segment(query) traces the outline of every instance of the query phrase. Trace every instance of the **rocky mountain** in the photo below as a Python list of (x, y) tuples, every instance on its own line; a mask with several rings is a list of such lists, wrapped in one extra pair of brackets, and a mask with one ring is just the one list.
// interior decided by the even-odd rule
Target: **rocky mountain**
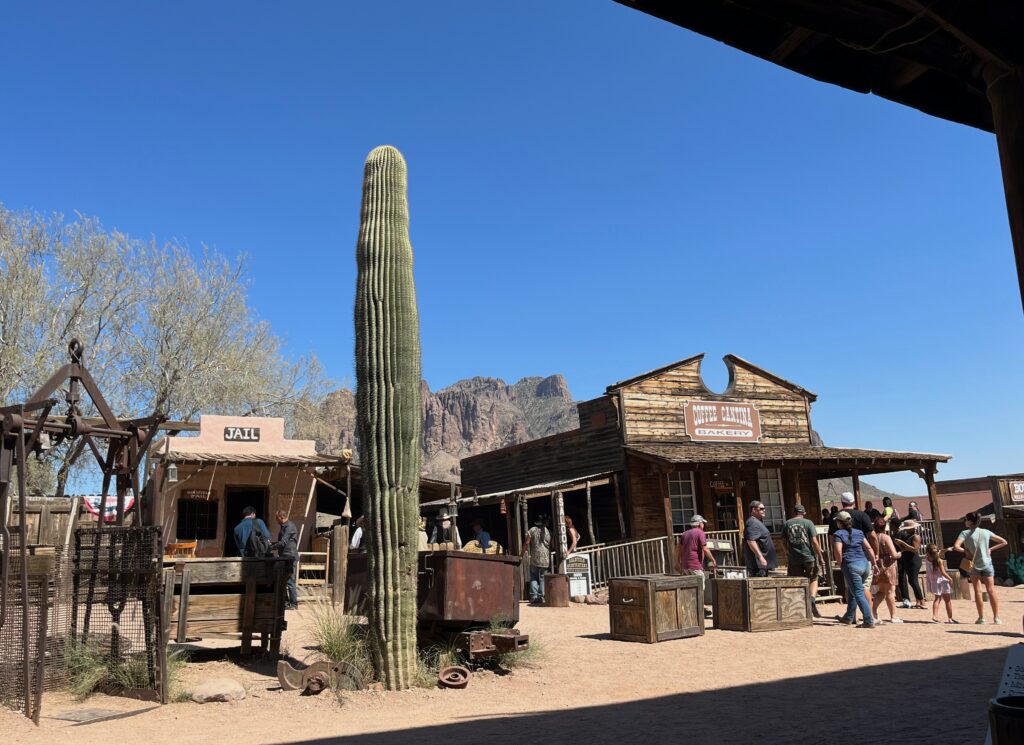
[[(547, 377), (526, 377), (511, 385), (499, 379), (478, 377), (463, 380), (434, 393), (422, 382), (424, 476), (444, 480), (459, 480), (458, 465), (461, 458), (578, 427), (577, 412), (564, 376), (554, 375)], [(321, 422), (313, 435), (321, 452), (337, 453), (346, 447), (358, 452), (355, 442), (355, 405), (353, 392), (347, 388), (330, 393), (321, 408)]]

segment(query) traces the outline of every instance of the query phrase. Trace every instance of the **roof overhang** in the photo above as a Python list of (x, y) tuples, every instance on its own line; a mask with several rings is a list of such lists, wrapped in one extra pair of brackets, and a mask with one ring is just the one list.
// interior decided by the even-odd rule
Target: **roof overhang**
[(827, 2), (797, 0), (615, 0), (620, 3), (721, 42), (804, 75), (861, 93), (870, 93), (919, 110), (927, 114), (992, 132), (993, 117), (980, 67), (991, 63), (1007, 69), (1024, 65), (1024, 4), (999, 0), (834, 0)]
[[(610, 483), (615, 472), (604, 472), (555, 481), (540, 483), (513, 489), (478, 495), (464, 496), (457, 498), (458, 505), (480, 505), (495, 504), (507, 499), (521, 497), (528, 499), (539, 497), (548, 496), (556, 492), (567, 492), (585, 489), (588, 484), (592, 487), (600, 486)], [(449, 504), (448, 500), (435, 500), (421, 503), (421, 507), (442, 507)]]
[(231, 466), (306, 466), (332, 468), (346, 465), (348, 460), (340, 456), (316, 455), (288, 455), (236, 453), (188, 452), (169, 451), (158, 454), (158, 458), (165, 463), (174, 463), (178, 465), (199, 465), (216, 464), (223, 467)]
[(818, 470), (823, 477), (845, 472), (878, 473), (933, 468), (940, 462), (947, 462), (952, 456), (937, 454), (815, 446), (808, 444), (729, 444), (659, 443), (648, 442), (627, 444), (625, 450), (630, 455), (666, 466), (700, 466), (710, 468), (744, 467), (794, 467), (806, 470)]

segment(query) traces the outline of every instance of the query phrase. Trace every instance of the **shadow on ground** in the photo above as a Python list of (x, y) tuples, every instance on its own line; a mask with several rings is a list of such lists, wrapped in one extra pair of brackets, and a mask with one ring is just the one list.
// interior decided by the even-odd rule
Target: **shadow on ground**
[[(988, 702), (996, 690), (1007, 649), (989, 649), (924, 661), (898, 661), (900, 649), (892, 649), (894, 663), (799, 678), (801, 658), (768, 657), (761, 663), (783, 667), (792, 677), (788, 680), (667, 696), (633, 702), (573, 709), (560, 709), (558, 690), (551, 690), (551, 711), (486, 719), (456, 719), (442, 726), (416, 727), (390, 732), (304, 740), (293, 738), (286, 740), (304, 745), (421, 745), (483, 742), (489, 745), (519, 745), (527, 742), (600, 744), (679, 742), (688, 745), (743, 743), (803, 745), (849, 742), (865, 745), (923, 741), (933, 745), (981, 745), (986, 734)], [(869, 631), (852, 642), (839, 642), (830, 649), (806, 649), (807, 655), (829, 655), (847, 665), (856, 661), (858, 649), (862, 644), (889, 643)], [(713, 679), (679, 683), (714, 686)], [(623, 679), (623, 689), (628, 690), (631, 680)], [(656, 678), (660, 671), (651, 669), (649, 675)]]

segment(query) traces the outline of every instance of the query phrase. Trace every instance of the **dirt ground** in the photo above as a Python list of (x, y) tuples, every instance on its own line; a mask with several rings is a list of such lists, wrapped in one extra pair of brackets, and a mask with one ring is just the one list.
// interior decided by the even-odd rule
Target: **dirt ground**
[[(503, 675), (476, 673), (466, 690), (417, 689), (398, 693), (364, 692), (313, 697), (280, 691), (271, 663), (241, 663), (221, 651), (186, 666), (187, 685), (215, 676), (233, 677), (248, 689), (245, 701), (226, 704), (173, 703), (167, 707), (98, 695), (81, 704), (62, 694), (46, 696), (40, 727), (7, 710), (0, 710), (3, 743), (144, 743), (148, 745), (208, 743), (283, 743), (384, 745), (469, 742), (496, 745), (529, 742), (637, 743), (656, 738), (661, 741), (811, 744), (849, 740), (859, 744), (911, 741), (982, 744), (987, 723), (987, 703), (995, 691), (1009, 645), (1023, 642), (1024, 587), (1001, 589), (1003, 626), (975, 626), (973, 603), (953, 601), (960, 626), (931, 624), (930, 611), (902, 610), (905, 623), (864, 630), (824, 621), (800, 630), (756, 634), (710, 630), (702, 637), (647, 645), (609, 640), (607, 607), (576, 605), (562, 609), (523, 607), (519, 628), (544, 649), (534, 665)], [(309, 610), (289, 612), (285, 649), (297, 659), (310, 658), (305, 627)], [(140, 712), (120, 719), (79, 725), (50, 717), (85, 707)], [(838, 612), (839, 605), (827, 605), (824, 612)]]

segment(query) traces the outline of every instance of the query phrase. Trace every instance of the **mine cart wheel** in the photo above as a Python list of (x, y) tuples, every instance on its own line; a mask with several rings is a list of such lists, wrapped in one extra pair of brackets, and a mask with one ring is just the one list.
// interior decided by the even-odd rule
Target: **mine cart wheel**
[(451, 666), (443, 669), (439, 672), (438, 679), (439, 683), (442, 687), (456, 689), (464, 689), (468, 685), (470, 672), (467, 668), (459, 666)]

